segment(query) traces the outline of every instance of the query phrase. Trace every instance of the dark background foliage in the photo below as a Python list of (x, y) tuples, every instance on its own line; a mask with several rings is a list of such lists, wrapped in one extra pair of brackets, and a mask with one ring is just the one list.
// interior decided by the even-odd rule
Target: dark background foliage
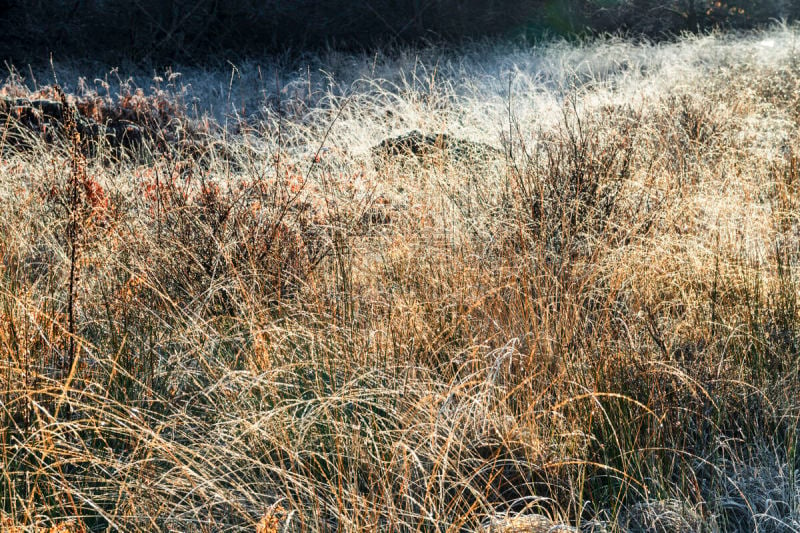
[(0, 58), (14, 62), (45, 62), (53, 52), (57, 59), (85, 57), (114, 62), (127, 61), (202, 61), (214, 55), (296, 51), (328, 46), (349, 49), (424, 41), (453, 41), (490, 35), (540, 37), (556, 35), (576, 36), (600, 32), (624, 32), (662, 38), (686, 31), (703, 31), (716, 27), (750, 28), (777, 19), (793, 20), (800, 15), (800, 2), (789, 0), (292, 0), (0, 0)]

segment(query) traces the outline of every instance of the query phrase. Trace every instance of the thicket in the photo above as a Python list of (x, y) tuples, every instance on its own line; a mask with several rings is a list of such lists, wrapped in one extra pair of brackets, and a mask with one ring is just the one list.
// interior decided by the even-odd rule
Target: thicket
[(146, 61), (202, 61), (210, 56), (311, 49), (329, 46), (350, 49), (424, 41), (449, 41), (493, 35), (540, 37), (551, 35), (571, 36), (619, 31), (659, 38), (687, 31), (704, 31), (716, 27), (752, 28), (776, 19), (795, 20), (800, 13), (800, 5), (789, 0), (530, 0), (523, 2), (511, 0), (472, 1), (448, 0), (296, 0), (288, 3), (275, 0), (194, 0), (65, 0), (51, 1), (7, 0), (0, 2), (0, 57), (18, 62), (45, 61), (53, 51), (62, 58), (87, 56), (116, 63), (123, 60)]

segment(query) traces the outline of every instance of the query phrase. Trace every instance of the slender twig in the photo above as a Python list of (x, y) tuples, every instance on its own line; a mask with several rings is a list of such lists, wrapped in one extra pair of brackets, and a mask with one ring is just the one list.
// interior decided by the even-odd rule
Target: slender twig
[(85, 179), (85, 160), (81, 148), (81, 141), (77, 126), (74, 109), (69, 103), (65, 94), (59, 85), (54, 85), (54, 89), (62, 105), (63, 121), (63, 126), (69, 142), (70, 176), (68, 187), (68, 206), (69, 218), (66, 232), (69, 261), (68, 292), (67, 297), (67, 356), (64, 362), (63, 370), (69, 374), (75, 361), (76, 349), (75, 336), (76, 338), (75, 312), (79, 271), (78, 266), (80, 250), (80, 240), (82, 230), (80, 216), (81, 199), (80, 188), (82, 183)]

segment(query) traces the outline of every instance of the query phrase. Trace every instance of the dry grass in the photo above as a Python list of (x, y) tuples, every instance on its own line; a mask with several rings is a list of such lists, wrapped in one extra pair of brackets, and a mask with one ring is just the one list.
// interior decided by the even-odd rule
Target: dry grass
[[(23, 151), (4, 143), (0, 177), (0, 524), (9, 531), (475, 531), (550, 522), (589, 531), (799, 531), (800, 322), (798, 287), (800, 183), (800, 66), (793, 50), (797, 29), (776, 28), (762, 35), (694, 38), (659, 46), (610, 40), (529, 50), (475, 44), (458, 57), (427, 50), (372, 57), (328, 57), (331, 75), (287, 74), (275, 89), (238, 69), (223, 84), (225, 111), (205, 109), (226, 126), (206, 140), (225, 148), (198, 152), (147, 145), (134, 157), (92, 156), (76, 164), (75, 142), (59, 145), (33, 131)], [(374, 160), (379, 141), (414, 129), (492, 145), (491, 157), (464, 157), (452, 150)], [(201, 97), (221, 98), (208, 73), (188, 72), (182, 78)], [(174, 118), (191, 128), (205, 119), (202, 108)], [(174, 84), (176, 102), (187, 93)]]

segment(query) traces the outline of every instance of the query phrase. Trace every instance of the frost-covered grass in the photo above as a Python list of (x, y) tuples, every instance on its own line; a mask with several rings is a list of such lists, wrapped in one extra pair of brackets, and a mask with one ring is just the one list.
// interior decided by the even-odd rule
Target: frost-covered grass
[[(138, 531), (475, 531), (504, 517), (535, 512), (587, 531), (800, 531), (798, 432), (800, 413), (798, 266), (800, 259), (800, 69), (797, 28), (778, 27), (759, 34), (688, 37), (671, 44), (637, 44), (613, 39), (530, 48), (485, 42), (454, 50), (399, 50), (360, 56), (331, 53), (289, 66), (273, 60), (153, 75), (68, 65), (53, 68), (70, 93), (106, 96), (111, 107), (136, 88), (186, 109), (173, 119), (207, 136), (193, 149), (146, 145), (133, 158), (99, 154), (84, 161), (73, 145), (49, 145), (32, 133), (24, 151), (3, 140), (0, 187), (0, 511), (3, 528)], [(421, 157), (383, 154), (372, 147), (412, 129), (462, 139), (465, 150), (430, 148)], [(45, 87), (54, 75), (43, 73), (8, 80), (16, 93)]]

